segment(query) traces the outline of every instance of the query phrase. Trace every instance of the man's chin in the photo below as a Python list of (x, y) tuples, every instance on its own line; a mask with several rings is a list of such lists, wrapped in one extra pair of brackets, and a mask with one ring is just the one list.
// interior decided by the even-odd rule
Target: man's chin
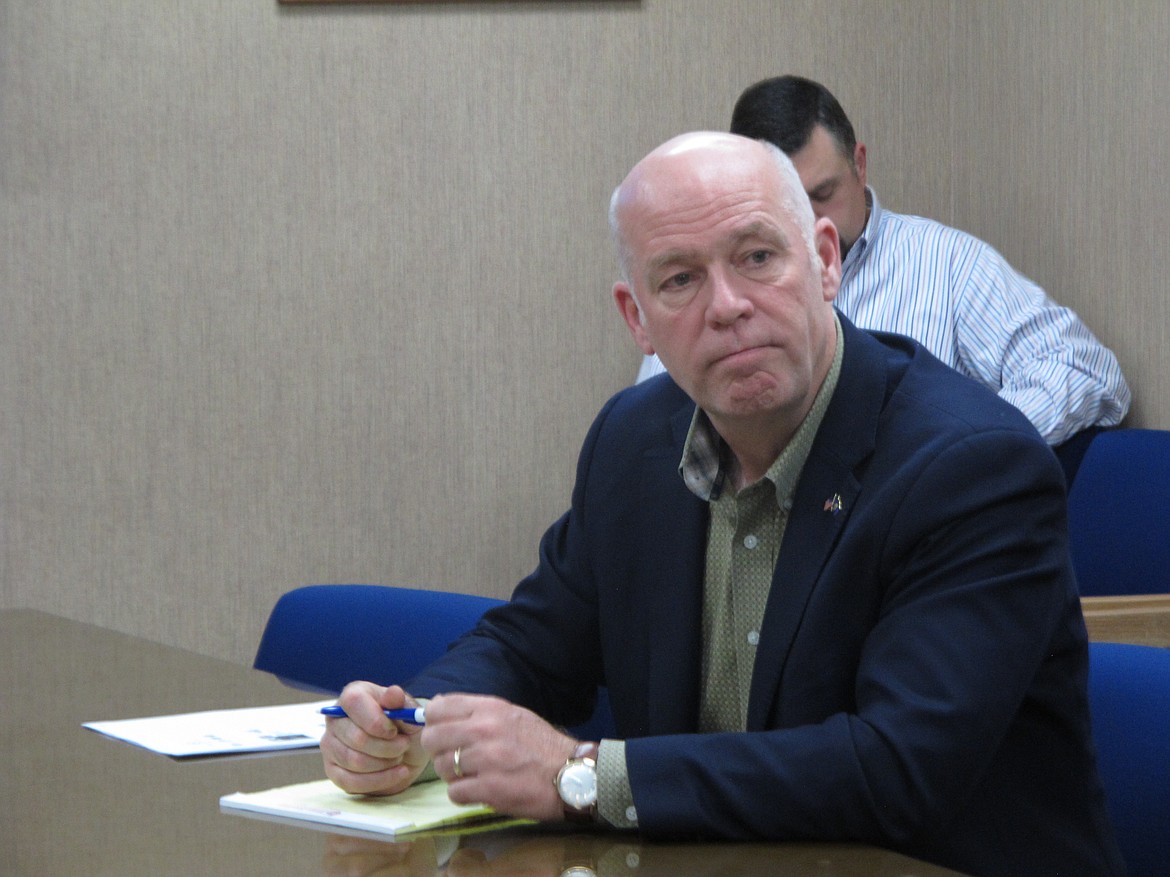
[(782, 386), (772, 374), (757, 371), (748, 375), (728, 381), (716, 395), (716, 407), (730, 416), (749, 416), (774, 409), (779, 405), (782, 394)]

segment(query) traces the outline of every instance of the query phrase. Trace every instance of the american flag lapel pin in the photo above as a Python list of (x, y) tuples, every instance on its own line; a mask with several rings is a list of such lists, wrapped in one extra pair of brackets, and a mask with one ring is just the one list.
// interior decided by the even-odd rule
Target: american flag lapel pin
[(826, 500), (823, 509), (824, 512), (829, 512), (835, 516), (842, 510), (842, 501), (840, 495), (835, 492), (832, 497)]

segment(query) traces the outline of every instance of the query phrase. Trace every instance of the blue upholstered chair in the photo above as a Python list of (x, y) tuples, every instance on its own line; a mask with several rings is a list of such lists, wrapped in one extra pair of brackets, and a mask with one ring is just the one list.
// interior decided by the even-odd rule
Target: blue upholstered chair
[(1117, 429), (1099, 433), (1088, 447), (1069, 493), (1070, 550), (1081, 596), (1100, 596), (1170, 592), (1170, 431), (1143, 429)]
[(488, 609), (501, 604), (500, 600), (481, 596), (384, 586), (350, 584), (346, 585), (313, 585), (297, 588), (282, 595), (271, 612), (254, 661), (255, 668), (273, 673), (291, 686), (335, 695), (349, 682), (359, 678), (387, 685), (407, 680), (440, 655), (452, 641), (471, 628)]
[[(254, 667), (274, 674), (288, 685), (325, 694), (337, 694), (348, 682), (359, 679), (388, 684), (407, 681), (444, 652), (449, 644), (472, 627), (486, 611), (504, 601), (482, 596), (377, 585), (308, 585), (282, 594), (271, 612), (254, 660)], [(572, 731), (583, 740), (613, 736), (606, 692), (601, 688), (595, 717)]]
[(1091, 642), (1089, 690), (1093, 729), (1108, 806), (1130, 877), (1167, 877), (1170, 873), (1170, 649), (1141, 645)]

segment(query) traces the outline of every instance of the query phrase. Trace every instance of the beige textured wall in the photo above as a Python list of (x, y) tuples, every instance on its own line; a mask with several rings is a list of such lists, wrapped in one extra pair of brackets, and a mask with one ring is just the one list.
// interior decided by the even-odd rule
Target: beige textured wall
[(603, 213), (608, 194), (632, 161), (678, 130), (725, 126), (734, 97), (755, 79), (792, 70), (820, 78), (838, 93), (871, 150), (871, 178), (890, 208), (931, 214), (984, 235), (1083, 316), (1119, 354), (1137, 393), (1135, 424), (1170, 427), (1170, 382), (1166, 373), (1168, 249), (1158, 220), (1169, 123), (1157, 90), (1170, 72), (1165, 3), (987, 2), (826, 3), (809, 0), (642, 0), (287, 7), (270, 0), (0, 0), (0, 607), (35, 607), (247, 662), (272, 602), (291, 585), (329, 581), (387, 582), (502, 595), (533, 565), (538, 534), (566, 506), (578, 442), (599, 404), (632, 378), (639, 358), (608, 298), (613, 272)]

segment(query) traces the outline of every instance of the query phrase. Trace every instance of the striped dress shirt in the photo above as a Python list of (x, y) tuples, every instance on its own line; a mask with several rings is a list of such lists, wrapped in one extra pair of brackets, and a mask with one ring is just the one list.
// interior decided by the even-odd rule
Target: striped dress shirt
[[(871, 212), (863, 234), (849, 251), (842, 268), (842, 282), (835, 306), (859, 327), (911, 336), (950, 366), (989, 387), (1028, 416), (1050, 445), (1058, 445), (1087, 427), (1118, 425), (1129, 409), (1130, 393), (1115, 355), (1100, 343), (1074, 312), (1053, 302), (1040, 287), (1013, 269), (994, 248), (970, 235), (932, 220), (883, 210), (873, 190), (866, 188)], [(638, 381), (664, 370), (657, 357), (646, 357), (638, 374)]]

